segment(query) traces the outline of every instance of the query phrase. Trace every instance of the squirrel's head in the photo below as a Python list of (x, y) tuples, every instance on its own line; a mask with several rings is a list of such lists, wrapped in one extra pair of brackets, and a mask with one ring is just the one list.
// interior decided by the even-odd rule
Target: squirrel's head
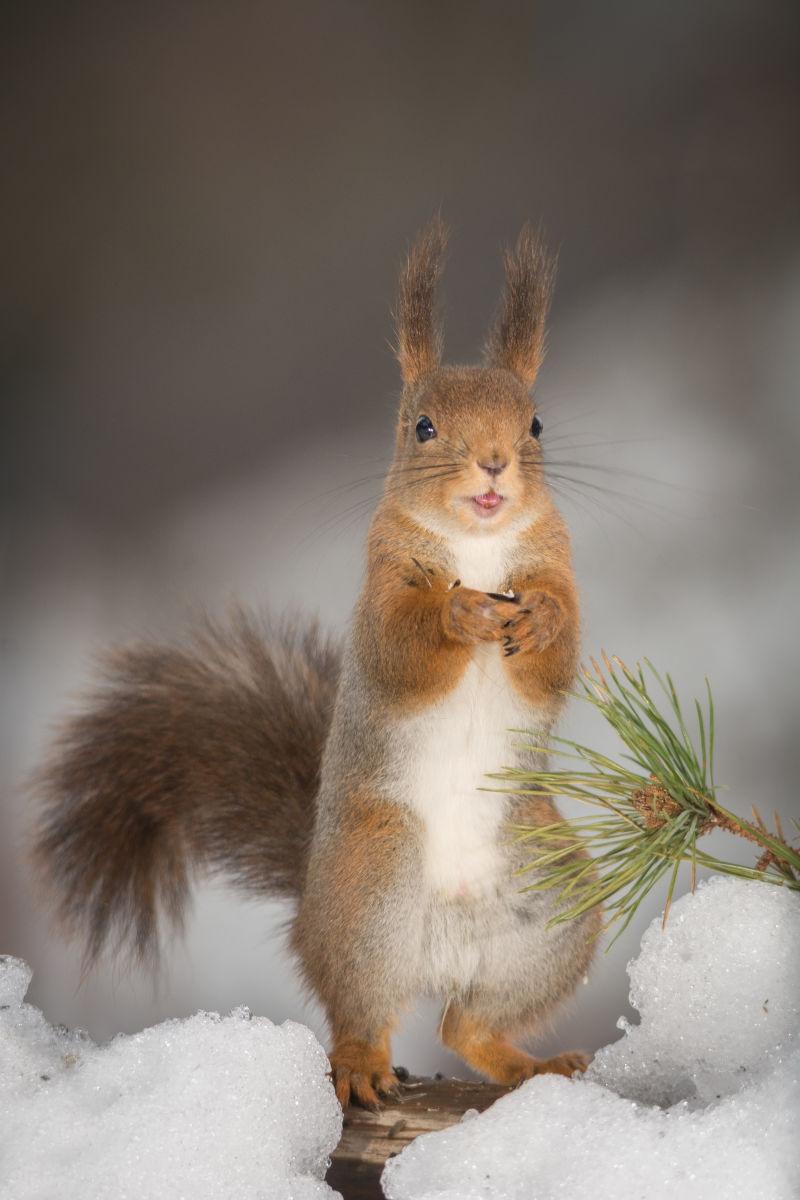
[(442, 365), (442, 329), (437, 308), (436, 292), (446, 245), (446, 230), (440, 219), (435, 219), (414, 243), (401, 274), (396, 316), (397, 352), (403, 379), (395, 459), (387, 486), (393, 501), (427, 526), (442, 534), (471, 531), (485, 534), (528, 522), (551, 504), (543, 474), (540, 441), (543, 426), (530, 393), (544, 354), (545, 326), (556, 266), (540, 236), (525, 226), (514, 250), (505, 254), (506, 285), (500, 311), (488, 338), (482, 367)]

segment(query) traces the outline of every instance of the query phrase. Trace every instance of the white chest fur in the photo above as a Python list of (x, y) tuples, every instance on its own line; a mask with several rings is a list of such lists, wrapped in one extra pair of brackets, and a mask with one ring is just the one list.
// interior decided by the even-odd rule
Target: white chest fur
[(479, 790), (493, 785), (486, 775), (510, 764), (508, 728), (530, 725), (530, 714), (511, 689), (497, 645), (477, 647), (473, 660), (455, 690), (408, 723), (408, 757), (403, 782), (406, 800), (422, 819), (425, 830), (425, 870), (429, 886), (453, 899), (485, 895), (497, 890), (503, 862), (499, 840), (506, 804), (502, 793)]
[[(507, 865), (500, 842), (506, 805), (503, 793), (480, 790), (493, 785), (486, 775), (512, 763), (509, 729), (532, 728), (537, 716), (511, 685), (498, 642), (476, 646), (471, 663), (454, 690), (406, 723), (403, 732), (403, 759), (399, 774), (399, 799), (413, 807), (425, 828), (425, 874), (430, 889), (451, 899), (467, 899), (494, 894), (504, 881)], [(502, 586), (514, 540), (500, 536), (465, 537), (451, 547), (456, 559), (461, 585), (491, 592)]]
[(513, 530), (505, 533), (480, 535), (476, 534), (465, 534), (449, 540), (449, 548), (456, 562), (457, 575), (463, 586), (485, 591), (496, 591), (501, 585), (508, 570), (510, 559), (517, 541), (517, 533)]

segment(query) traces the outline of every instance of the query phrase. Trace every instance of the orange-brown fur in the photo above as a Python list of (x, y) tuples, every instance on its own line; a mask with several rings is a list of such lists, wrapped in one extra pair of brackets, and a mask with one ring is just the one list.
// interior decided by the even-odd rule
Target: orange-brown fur
[[(395, 807), (365, 794), (347, 796), (335, 834), (319, 859), (313, 876), (306, 884), (307, 900), (292, 928), (292, 945), (301, 963), (306, 984), (322, 1002), (330, 1016), (333, 1044), (331, 1056), (337, 1093), (346, 1104), (350, 1085), (358, 1102), (370, 1106), (377, 1101), (374, 1091), (384, 1095), (398, 1083), (391, 1070), (388, 1038), (392, 1023), (371, 1014), (369, 990), (353, 989), (352, 981), (359, 968), (360, 944), (365, 928), (365, 911), (372, 897), (387, 888), (404, 841), (409, 835), (409, 820)], [(327, 916), (324, 925), (307, 917), (316, 896)]]
[(566, 1052), (547, 1059), (538, 1059), (520, 1050), (509, 1042), (502, 1032), (495, 1031), (489, 1023), (477, 1019), (457, 1005), (451, 1005), (443, 1014), (441, 1029), (442, 1041), (477, 1071), (499, 1083), (514, 1084), (538, 1074), (559, 1074), (568, 1076), (585, 1069), (589, 1061), (588, 1056), (580, 1052)]
[[(36, 860), (68, 924), (85, 930), (90, 962), (109, 941), (132, 941), (140, 957), (157, 952), (157, 909), (181, 921), (192, 863), (225, 872), (250, 891), (286, 895), (297, 905), (291, 939), (303, 977), (326, 1009), (332, 1036), (331, 1067), (339, 1100), (373, 1106), (396, 1086), (388, 1039), (398, 1016), (422, 988), (446, 995), (442, 1039), (477, 1070), (505, 1083), (545, 1070), (569, 1073), (586, 1065), (580, 1053), (540, 1062), (513, 1045), (510, 1038), (537, 1029), (581, 978), (591, 958), (597, 914), (549, 930), (553, 894), (521, 894), (514, 873), (525, 858), (496, 821), (550, 823), (559, 815), (549, 798), (516, 796), (486, 802), (482, 771), (504, 766), (494, 759), (464, 783), (459, 749), (463, 716), (463, 750), (494, 749), (494, 702), (523, 712), (545, 737), (575, 673), (579, 639), (579, 611), (567, 531), (547, 489), (530, 390), (542, 359), (553, 266), (540, 239), (527, 228), (506, 260), (507, 288), (481, 367), (443, 367), (436, 293), (447, 237), (438, 220), (415, 243), (402, 274), (397, 309), (397, 351), (403, 377), (393, 463), (369, 535), (366, 579), (345, 653), (307, 632), (265, 634), (241, 614), (232, 631), (210, 626), (191, 647), (141, 647), (116, 654), (107, 687), (70, 724), (38, 783), (46, 802), (37, 832)], [(461, 860), (447, 849), (451, 827), (438, 819), (454, 802), (452, 836), (461, 836), (477, 877), (460, 879)], [(487, 709), (477, 740), (469, 733), (476, 702)], [(435, 429), (430, 440), (417, 433), (423, 416)]]

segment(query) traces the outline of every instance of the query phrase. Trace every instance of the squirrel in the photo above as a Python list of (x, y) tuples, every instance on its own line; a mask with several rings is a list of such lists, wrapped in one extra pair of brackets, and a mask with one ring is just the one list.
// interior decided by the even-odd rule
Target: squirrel
[(545, 767), (544, 751), (519, 748), (513, 730), (528, 730), (542, 747), (577, 672), (580, 616), (568, 532), (547, 487), (533, 387), (542, 359), (555, 264), (539, 234), (525, 225), (515, 248), (505, 253), (505, 290), (481, 366), (443, 366), (438, 292), (448, 233), (438, 217), (414, 241), (401, 271), (395, 316), (396, 350), (402, 377), (394, 459), (369, 530), (365, 582), (344, 647), (311, 624), (273, 625), (241, 608), (227, 624), (206, 619), (186, 644), (137, 644), (108, 652), (103, 685), (65, 725), (37, 779), (42, 804), (34, 836), (33, 857), (68, 931), (85, 936), (87, 967), (108, 947), (130, 947), (139, 961), (157, 960), (159, 913), (181, 926), (194, 868), (225, 875), (250, 894), (284, 897), (294, 904), (289, 941), (303, 980), (324, 1008), (331, 1034), (331, 1075), (340, 1104), (374, 1108), (398, 1090), (389, 1037), (399, 1016), (421, 993), (442, 998), (441, 1040), (476, 1072), (510, 1086), (544, 1071), (570, 1075), (589, 1063), (580, 1051), (537, 1060), (517, 1043), (540, 1028), (586, 973), (600, 926), (599, 911), (551, 926), (560, 904), (553, 891), (522, 890), (523, 848), (509, 827), (553, 824), (560, 816), (551, 797), (492, 790), (486, 775), (510, 764)]

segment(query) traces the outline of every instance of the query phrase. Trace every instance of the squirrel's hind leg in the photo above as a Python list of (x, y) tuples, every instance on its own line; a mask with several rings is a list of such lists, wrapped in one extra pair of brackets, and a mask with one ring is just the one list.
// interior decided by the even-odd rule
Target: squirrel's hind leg
[(331, 1034), (331, 1075), (342, 1107), (352, 1102), (373, 1110), (399, 1087), (392, 1068), (389, 1037), (397, 1016), (405, 1009), (416, 992), (417, 976), (413, 948), (419, 939), (420, 901), (418, 837), (407, 813), (398, 806), (365, 791), (351, 793), (325, 816), (312, 851), (306, 884), (292, 932), (292, 945), (305, 981), (325, 1009)]
[(590, 1058), (581, 1052), (567, 1052), (548, 1059), (537, 1059), (513, 1045), (508, 1039), (505, 1032), (495, 1029), (487, 1020), (455, 1002), (451, 1002), (444, 1012), (440, 1029), (442, 1042), (455, 1052), (472, 1068), (493, 1081), (501, 1084), (516, 1085), (538, 1074), (553, 1073), (570, 1076), (577, 1071), (585, 1071)]

